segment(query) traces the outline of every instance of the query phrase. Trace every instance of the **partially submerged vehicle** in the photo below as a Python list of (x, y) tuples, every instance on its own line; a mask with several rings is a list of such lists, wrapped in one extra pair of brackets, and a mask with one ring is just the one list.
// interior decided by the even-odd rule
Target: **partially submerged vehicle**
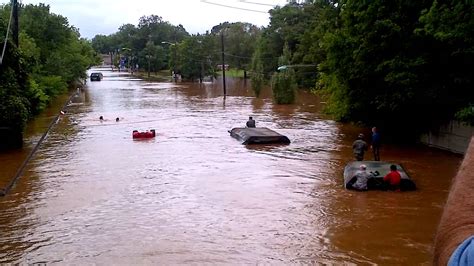
[(90, 79), (92, 81), (101, 81), (103, 78), (103, 74), (99, 72), (93, 72), (92, 74), (91, 72)]
[(276, 132), (265, 127), (261, 127), (259, 128), (234, 128), (231, 130), (229, 132), (231, 136), (239, 140), (243, 141), (242, 144), (290, 144), (290, 140), (285, 136)]
[(401, 165), (393, 163), (381, 161), (354, 161), (347, 164), (344, 169), (344, 187), (347, 189), (355, 189), (351, 186), (357, 181), (355, 176), (359, 169), (362, 164), (366, 165), (366, 171), (371, 174), (372, 174), (373, 178), (370, 178), (367, 183), (368, 190), (386, 190), (386, 186), (385, 186), (382, 178), (390, 172), (390, 165), (396, 165), (397, 169), (401, 176), (400, 189), (402, 191), (409, 191), (416, 190), (416, 186), (405, 170)]

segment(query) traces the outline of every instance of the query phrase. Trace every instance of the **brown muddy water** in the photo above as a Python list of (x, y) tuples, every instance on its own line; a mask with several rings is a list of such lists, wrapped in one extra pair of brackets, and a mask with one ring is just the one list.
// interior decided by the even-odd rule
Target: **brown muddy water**
[[(0, 200), (0, 263), (119, 264), (292, 264), (297, 263), (423, 265), (431, 264), (431, 251), (434, 234), (451, 181), (461, 160), (460, 156), (420, 146), (382, 146), (381, 159), (401, 163), (419, 186), (418, 191), (402, 193), (373, 191), (363, 193), (343, 189), (343, 166), (352, 159), (351, 144), (358, 132), (367, 130), (329, 120), (321, 114), (321, 102), (311, 94), (300, 92), (297, 105), (273, 106), (269, 90), (265, 91), (261, 99), (254, 99), (249, 85), (241, 80), (227, 81), (228, 95), (224, 102), (220, 84), (155, 83), (135, 79), (125, 74), (102, 69), (105, 78), (100, 82), (88, 82), (85, 90), (76, 97), (46, 139), (11, 192)], [(27, 152), (44, 131), (52, 117), (59, 112), (65, 97), (28, 126), (25, 151), (0, 154), (0, 183), (3, 187), (14, 174)], [(293, 142), (289, 145), (246, 146), (229, 136), (228, 129), (244, 126), (249, 114), (256, 119), (258, 127), (268, 127), (288, 136)], [(131, 131), (153, 129), (158, 132), (154, 140), (132, 141)], [(104, 116), (105, 121), (99, 122), (99, 116)]]

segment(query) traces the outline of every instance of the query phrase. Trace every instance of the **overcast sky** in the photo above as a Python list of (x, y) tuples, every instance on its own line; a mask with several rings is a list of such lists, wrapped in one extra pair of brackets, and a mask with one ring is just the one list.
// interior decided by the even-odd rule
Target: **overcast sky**
[[(68, 18), (70, 24), (80, 29), (81, 36), (91, 39), (97, 34), (102, 34), (107, 35), (116, 32), (121, 25), (129, 23), (137, 25), (140, 17), (144, 15), (158, 15), (162, 17), (164, 21), (168, 21), (174, 25), (182, 24), (189, 33), (203, 33), (219, 23), (227, 21), (232, 22), (242, 21), (251, 23), (260, 26), (267, 26), (269, 22), (268, 10), (277, 5), (283, 6), (287, 0), (168, 0), (55, 0), (44, 0), (40, 1), (30, 0), (19, 0), (24, 4), (33, 4), (44, 3), (50, 5), (51, 12), (61, 15)], [(0, 0), (1, 3), (10, 2), (7, 0)], [(236, 8), (225, 7), (217, 5), (231, 6)], [(247, 9), (255, 11), (240, 10), (242, 9)]]

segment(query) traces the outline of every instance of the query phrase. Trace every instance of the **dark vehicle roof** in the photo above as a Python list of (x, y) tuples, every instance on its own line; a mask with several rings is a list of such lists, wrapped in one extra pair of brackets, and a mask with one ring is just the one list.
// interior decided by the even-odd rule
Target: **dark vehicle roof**
[(91, 73), (91, 76), (95, 76), (99, 75), (102, 76), (102, 73), (98, 72), (93, 72), (95, 73)]
[(229, 132), (231, 136), (238, 139), (243, 141), (242, 145), (243, 144), (289, 144), (290, 140), (285, 136), (278, 133), (265, 127), (258, 128), (234, 128)]

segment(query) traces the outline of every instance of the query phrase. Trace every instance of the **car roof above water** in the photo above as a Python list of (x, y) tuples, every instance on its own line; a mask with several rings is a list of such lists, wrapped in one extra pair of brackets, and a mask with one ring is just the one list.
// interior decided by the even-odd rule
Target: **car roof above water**
[(395, 165), (400, 173), (402, 178), (406, 179), (410, 179), (410, 178), (403, 167), (399, 164), (394, 163), (390, 162), (380, 161), (354, 161), (347, 164), (344, 169), (344, 176), (351, 176), (351, 177), (360, 169), (360, 165), (364, 164), (367, 168), (366, 167), (367, 172), (373, 172), (377, 171), (379, 174), (379, 176), (384, 176), (390, 172), (390, 167), (391, 165)]

